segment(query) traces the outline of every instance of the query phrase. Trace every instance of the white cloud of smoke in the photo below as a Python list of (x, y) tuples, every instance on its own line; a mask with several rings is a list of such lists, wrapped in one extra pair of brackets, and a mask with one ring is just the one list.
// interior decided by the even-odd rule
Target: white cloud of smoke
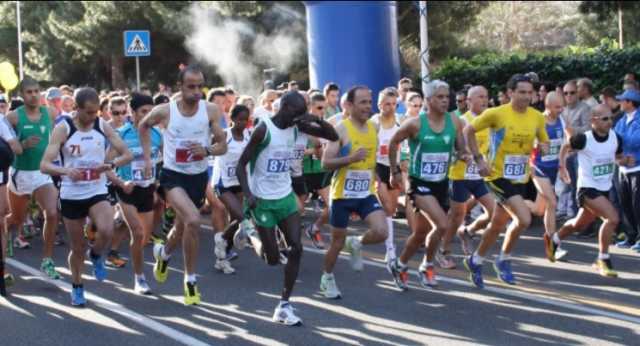
[(262, 68), (273, 68), (286, 73), (289, 67), (300, 57), (304, 44), (302, 40), (304, 36), (304, 29), (302, 25), (291, 25), (292, 21), (301, 22), (298, 13), (280, 5), (273, 6), (268, 15), (271, 26), (277, 28), (268, 34), (257, 32), (252, 23), (221, 16), (216, 10), (204, 7), (195, 3), (190, 9), (191, 31), (186, 40), (186, 47), (195, 57), (199, 61), (214, 66), (226, 85), (231, 85), (242, 93), (255, 96), (259, 94), (262, 88), (263, 77)]

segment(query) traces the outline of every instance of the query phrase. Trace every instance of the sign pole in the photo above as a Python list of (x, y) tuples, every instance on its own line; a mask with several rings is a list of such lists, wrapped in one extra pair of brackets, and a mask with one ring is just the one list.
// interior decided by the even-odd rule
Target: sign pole
[(23, 67), (23, 57), (22, 48), (21, 27), (21, 18), (20, 5), (20, 1), (16, 1), (17, 23), (18, 48), (19, 59), (19, 74), (20, 80), (23, 80), (24, 76)]
[(139, 93), (140, 89), (140, 72), (139, 57), (137, 56), (135, 57), (136, 65), (136, 72), (137, 90)]

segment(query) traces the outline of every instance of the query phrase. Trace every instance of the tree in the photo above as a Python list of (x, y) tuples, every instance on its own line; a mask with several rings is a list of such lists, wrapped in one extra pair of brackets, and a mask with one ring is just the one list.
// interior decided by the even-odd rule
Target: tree
[(579, 8), (580, 12), (586, 15), (592, 14), (595, 15), (597, 21), (603, 24), (610, 29), (607, 36), (613, 39), (619, 39), (618, 20), (618, 15), (620, 10), (622, 15), (623, 39), (624, 42), (637, 42), (640, 37), (640, 23), (636, 20), (640, 14), (640, 3), (633, 1), (581, 1)]

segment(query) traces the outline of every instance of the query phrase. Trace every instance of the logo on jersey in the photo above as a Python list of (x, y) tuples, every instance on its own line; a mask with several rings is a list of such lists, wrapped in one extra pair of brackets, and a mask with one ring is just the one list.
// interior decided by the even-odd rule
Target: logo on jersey
[(446, 145), (448, 145), (450, 141), (450, 136), (446, 135), (447, 136), (443, 136), (444, 141)]
[(88, 140), (92, 140), (95, 138), (92, 136), (84, 136), (86, 137), (81, 137), (81, 139), (79, 140), (84, 141)]

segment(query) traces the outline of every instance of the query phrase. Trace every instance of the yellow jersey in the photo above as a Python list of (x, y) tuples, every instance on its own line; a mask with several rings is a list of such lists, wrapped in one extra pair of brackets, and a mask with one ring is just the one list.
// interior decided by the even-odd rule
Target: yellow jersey
[(361, 148), (367, 149), (367, 154), (365, 160), (350, 164), (335, 171), (331, 183), (331, 200), (340, 199), (365, 198), (372, 194), (376, 195), (376, 187), (374, 183), (375, 175), (377, 144), (377, 133), (374, 124), (371, 120), (367, 120), (367, 132), (362, 132), (354, 126), (351, 119), (347, 119), (342, 122), (346, 129), (349, 142), (340, 148), (339, 156), (343, 157), (347, 156)]
[(543, 114), (529, 106), (523, 114), (515, 111), (510, 103), (500, 106), (487, 109), (470, 123), (477, 132), (489, 129), (489, 148), (488, 159), (490, 174), (485, 180), (491, 181), (501, 178), (507, 179), (515, 183), (526, 183), (529, 178), (529, 158), (533, 149), (535, 139), (542, 143), (547, 143), (549, 139), (545, 127), (545, 120)]
[[(456, 160), (451, 167), (449, 173), (449, 178), (452, 180), (477, 180), (482, 179), (478, 172), (477, 164), (473, 163), (468, 166), (464, 160)], [(487, 156), (489, 145), (489, 128), (481, 131), (477, 131), (475, 135), (480, 154)], [(460, 117), (465, 121), (465, 125), (471, 123), (476, 116), (471, 113), (469, 110)]]

